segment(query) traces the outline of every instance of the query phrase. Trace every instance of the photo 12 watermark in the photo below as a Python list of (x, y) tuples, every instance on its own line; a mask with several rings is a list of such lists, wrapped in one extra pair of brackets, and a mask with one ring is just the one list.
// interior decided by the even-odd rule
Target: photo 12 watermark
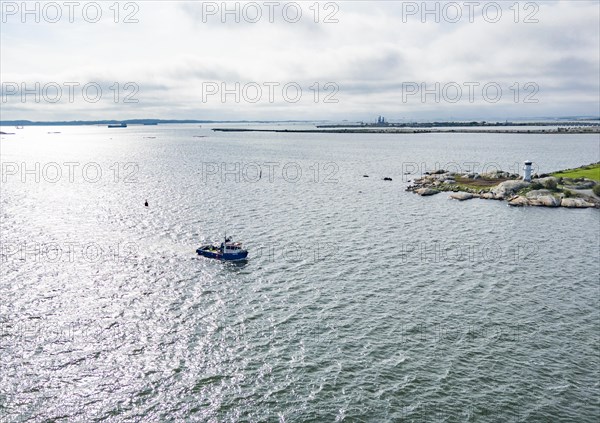
[(137, 96), (139, 92), (139, 85), (134, 82), (121, 83), (117, 82), (106, 83), (90, 82), (42, 82), (38, 81), (30, 82), (19, 82), (7, 81), (1, 83), (1, 103), (48, 103), (52, 104), (59, 103), (97, 103), (104, 99), (114, 103), (135, 104), (139, 103)]
[(28, 240), (15, 240), (0, 242), (0, 263), (14, 262), (25, 263), (31, 262), (38, 263), (93, 263), (106, 262), (123, 263), (137, 260), (140, 249), (138, 244), (134, 242), (101, 243), (93, 242), (36, 242)]
[[(232, 343), (247, 340), (255, 341), (264, 339), (265, 340), (296, 343), (303, 343), (308, 342), (321, 344), (326, 343), (333, 343), (338, 336), (336, 328), (332, 324), (323, 322), (318, 322), (309, 326), (298, 326), (276, 325), (269, 321), (261, 320), (257, 320), (244, 324), (240, 324), (222, 328), (215, 335), (219, 340)], [(207, 330), (206, 335), (214, 333)]]
[(134, 162), (116, 162), (104, 167), (100, 164), (96, 162), (49, 162), (45, 163), (39, 162), (30, 163), (22, 162), (13, 162), (5, 161), (0, 164), (1, 170), (1, 177), (2, 183), (16, 182), (25, 183), (48, 183), (52, 184), (61, 183), (97, 183), (104, 181), (115, 183), (122, 183), (129, 184), (138, 183), (137, 175), (139, 171), (139, 164)]
[(415, 344), (445, 344), (449, 345), (479, 342), (513, 343), (530, 342), (535, 341), (539, 330), (539, 325), (534, 322), (519, 322), (515, 323), (503, 322), (461, 322), (438, 321), (434, 322), (415, 322), (396, 326), (388, 333), (389, 337), (396, 340), (401, 347), (409, 347)]
[(328, 184), (336, 184), (339, 182), (338, 178), (339, 168), (338, 164), (334, 162), (318, 163), (318, 162), (307, 165), (302, 165), (296, 162), (250, 162), (246, 163), (240, 162), (227, 163), (223, 162), (201, 162), (200, 167), (201, 182), (206, 183), (212, 183), (216, 182), (227, 183), (273, 183), (277, 181), (284, 181), (288, 183), (295, 183), (304, 182)]
[(517, 243), (504, 246), (500, 245), (496, 242), (491, 242), (483, 244), (430, 241), (432, 242), (419, 241), (415, 242), (401, 243), (399, 247), (399, 261), (403, 264), (413, 263), (430, 264), (467, 262), (472, 263), (500, 263), (504, 261), (512, 263), (518, 262), (531, 261), (537, 258), (540, 250), (539, 245), (532, 243)]
[(527, 414), (519, 405), (507, 405), (503, 407), (489, 403), (477, 404), (453, 404), (452, 402), (436, 403), (430, 403), (424, 402), (417, 405), (401, 406), (399, 412), (399, 418), (398, 422), (402, 423), (406, 422), (417, 423), (468, 422), (476, 422), (480, 421), (491, 422), (516, 423), (525, 421)]
[(250, 248), (250, 258), (262, 262), (272, 263), (278, 261), (286, 263), (297, 263), (316, 264), (314, 263), (338, 260), (342, 252), (331, 243), (319, 241), (304, 244), (300, 242), (283, 242), (274, 241), (267, 246), (259, 245), (260, 246)]
[(139, 23), (139, 18), (138, 14), (140, 7), (138, 2), (90, 2), (68, 1), (61, 2), (49, 1), (19, 1), (0, 1), (1, 22), (5, 24), (10, 23), (33, 24), (46, 23), (50, 24), (83, 22), (93, 24), (103, 21), (128, 24)]
[[(441, 179), (447, 174), (461, 175), (466, 178), (493, 178), (497, 179), (499, 184), (503, 180), (503, 175), (508, 179), (518, 179), (524, 170), (524, 162), (513, 162), (502, 165), (496, 162), (456, 161), (451, 161), (447, 162), (403, 162), (401, 165), (403, 182), (409, 182), (417, 178), (427, 175), (434, 175), (439, 174)], [(540, 170), (538, 164), (531, 162), (530, 171), (534, 174), (538, 174)]]
[(540, 7), (538, 3), (527, 1), (503, 1), (499, 2), (489, 1), (467, 1), (463, 2), (449, 1), (423, 1), (419, 2), (409, 1), (401, 1), (401, 10), (402, 23), (406, 24), (412, 21), (417, 21), (423, 23), (448, 23), (453, 24), (466, 22), (471, 23), (478, 21), (494, 24), (504, 21), (511, 21), (515, 23), (534, 24), (539, 22), (539, 15)]
[(203, 0), (200, 4), (201, 12), (201, 20), (203, 24), (214, 22), (223, 23), (246, 23), (250, 24), (265, 23), (271, 24), (280, 22), (293, 24), (301, 22), (313, 22), (319, 24), (332, 24), (339, 23), (338, 15), (340, 10), (338, 2), (282, 2), (274, 1), (262, 2), (248, 1), (244, 2), (236, 1), (208, 2)]
[(299, 82), (246, 82), (248, 83), (234, 82), (229, 83), (225, 82), (206, 81), (201, 84), (201, 99), (202, 103), (249, 103), (253, 104), (261, 102), (268, 103), (284, 102), (287, 103), (298, 103), (304, 98), (316, 103), (335, 104), (339, 103), (337, 96), (339, 89), (339, 85), (334, 82), (315, 82), (310, 85), (303, 87)]
[(448, 82), (444, 83), (438, 82), (416, 82), (412, 81), (402, 83), (401, 93), (402, 103), (418, 102), (425, 103), (448, 103), (453, 104), (461, 102), (475, 103), (477, 101), (482, 101), (492, 104), (498, 103), (503, 100), (512, 102), (516, 104), (536, 104), (540, 101), (538, 97), (540, 90), (539, 84), (532, 82), (524, 82), (526, 83), (515, 82), (510, 85), (503, 85), (497, 82)]

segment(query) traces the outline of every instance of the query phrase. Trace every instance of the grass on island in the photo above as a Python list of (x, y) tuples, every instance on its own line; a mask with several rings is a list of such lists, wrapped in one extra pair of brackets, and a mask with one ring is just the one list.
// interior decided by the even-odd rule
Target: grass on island
[(456, 177), (456, 184), (450, 185), (444, 187), (446, 190), (455, 191), (476, 192), (483, 191), (487, 192), (499, 184), (510, 179), (500, 178), (493, 179), (483, 178), (476, 179), (464, 178)]
[[(517, 179), (511, 178), (483, 178), (473, 179), (456, 176), (454, 184), (444, 183), (431, 188), (440, 191), (469, 192), (473, 193), (488, 192), (493, 188), (503, 182)], [(600, 182), (600, 162), (573, 169), (569, 169), (553, 173), (551, 175), (558, 178), (569, 178), (573, 179), (584, 178)], [(547, 189), (551, 191), (553, 196), (562, 193), (566, 197), (574, 197), (578, 196), (576, 193), (566, 190), (561, 186), (554, 184), (556, 186), (549, 186), (549, 181), (543, 184), (535, 183), (519, 191), (518, 195), (525, 195), (530, 191), (540, 189)], [(596, 190), (600, 190), (600, 184), (598, 184)]]
[(485, 178), (475, 179), (463, 178), (457, 177), (454, 184), (443, 183), (439, 185), (431, 188), (444, 192), (465, 192), (478, 193), (481, 191), (488, 192), (500, 183), (509, 179), (483, 179)]
[(496, 178), (492, 179), (484, 178), (474, 179), (457, 177), (456, 180), (457, 184), (474, 188), (484, 188), (493, 187), (501, 183), (512, 179), (506, 178)]
[(552, 176), (557, 177), (570, 178), (574, 179), (579, 178), (585, 178), (599, 182), (600, 182), (600, 163), (596, 163), (591, 165), (583, 166), (579, 168), (569, 170), (565, 170), (553, 173), (552, 172)]

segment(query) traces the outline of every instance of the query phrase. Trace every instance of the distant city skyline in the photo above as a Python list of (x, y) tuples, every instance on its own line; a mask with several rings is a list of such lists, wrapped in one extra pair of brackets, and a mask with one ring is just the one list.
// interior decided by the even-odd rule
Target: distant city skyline
[(0, 35), (0, 77), (1, 86), (0, 120), (70, 121), (75, 120), (178, 119), (216, 120), (287, 120), (376, 121), (382, 115), (387, 121), (474, 120), (508, 120), (600, 115), (600, 4), (596, 1), (495, 2), (427, 2), (381, 2), (279, 2), (230, 2), (222, 9), (223, 2), (156, 2), (102, 3), (99, 10), (89, 2), (70, 10), (62, 3), (32, 3), (23, 11), (21, 2), (3, 2)]

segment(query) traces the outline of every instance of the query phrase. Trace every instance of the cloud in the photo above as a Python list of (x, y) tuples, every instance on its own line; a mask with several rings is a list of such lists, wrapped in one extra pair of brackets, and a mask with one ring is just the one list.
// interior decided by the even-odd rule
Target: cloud
[[(2, 119), (35, 119), (39, 118), (73, 119), (158, 116), (167, 118), (254, 119), (368, 119), (380, 113), (392, 118), (408, 115), (418, 117), (485, 115), (506, 117), (582, 114), (597, 115), (600, 101), (600, 12), (596, 1), (519, 2), (518, 16), (510, 3), (501, 1), (502, 17), (494, 24), (483, 12), (486, 1), (475, 9), (471, 23), (464, 2), (428, 2), (429, 11), (438, 8), (440, 15), (426, 14), (420, 2), (335, 2), (301, 3), (302, 18), (294, 24), (281, 13), (286, 2), (280, 2), (270, 23), (265, 2), (254, 2), (261, 8), (262, 18), (256, 23), (248, 22), (251, 1), (239, 3), (239, 24), (232, 14), (203, 15), (202, 3), (137, 2), (136, 23), (122, 23), (130, 11), (120, 10), (117, 24), (109, 3), (102, 3), (103, 15), (98, 23), (89, 23), (79, 14), (73, 23), (63, 20), (55, 24), (22, 22), (19, 16), (3, 16), (1, 33), (0, 78), (2, 82), (78, 82), (82, 84), (97, 82), (104, 87), (132, 82), (139, 86), (139, 102), (134, 106), (120, 102), (56, 104), (14, 101), (13, 97), (2, 103)], [(500, 102), (492, 104), (479, 98), (472, 102), (401, 101), (405, 83), (425, 83), (430, 87), (437, 83), (498, 83), (508, 90)], [(279, 89), (273, 103), (265, 96), (257, 103), (213, 96), (210, 102), (203, 102), (204, 85), (212, 82), (225, 83), (228, 88), (254, 83), (298, 83), (304, 91), (300, 102), (287, 102)], [(539, 85), (540, 101), (534, 105), (511, 102), (509, 86), (516, 83), (521, 87), (529, 81)], [(323, 103), (325, 83), (338, 84), (337, 103)], [(461, 5), (461, 19), (453, 24), (443, 17), (450, 3)], [(319, 102), (315, 102), (315, 87), (319, 88)], [(536, 19), (538, 23), (525, 23), (526, 18)]]

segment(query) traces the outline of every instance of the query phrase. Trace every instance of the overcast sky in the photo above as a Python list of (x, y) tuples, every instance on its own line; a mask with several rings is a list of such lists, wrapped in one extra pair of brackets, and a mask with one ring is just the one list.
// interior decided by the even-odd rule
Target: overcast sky
[[(62, 2), (39, 4), (39, 17), (35, 11), (25, 15), (20, 2), (2, 2), (0, 71), (2, 86), (1, 119), (57, 120), (155, 118), (231, 120), (342, 119), (371, 121), (381, 114), (391, 120), (414, 119), (512, 119), (520, 117), (600, 116), (600, 1), (520, 2), (516, 8), (513, 1), (489, 2), (426, 2), (430, 13), (425, 15), (421, 2), (319, 2), (283, 2), (227, 3), (232, 13), (223, 15), (222, 2), (118, 2), (119, 15), (109, 8), (114, 2), (99, 2), (103, 16), (96, 18), (96, 3), (82, 2), (72, 10)], [(21, 96), (22, 85), (33, 92), (40, 83), (39, 103), (33, 93)], [(224, 98), (220, 95), (223, 88), (230, 91)], [(297, 4), (301, 4), (302, 16), (298, 16)], [(57, 86), (61, 88), (62, 96), (58, 99)], [(74, 96), (69, 99), (69, 83)]]

